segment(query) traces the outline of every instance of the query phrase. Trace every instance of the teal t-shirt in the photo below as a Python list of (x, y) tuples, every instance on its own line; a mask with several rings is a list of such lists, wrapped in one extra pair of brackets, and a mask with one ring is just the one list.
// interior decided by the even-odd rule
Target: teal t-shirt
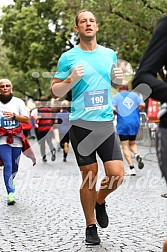
[(59, 79), (64, 80), (70, 75), (74, 67), (78, 65), (83, 65), (84, 69), (84, 75), (78, 82), (73, 85), (72, 90), (72, 96), (70, 120), (75, 120), (80, 119), (88, 121), (109, 121), (113, 119), (113, 114), (111, 98), (111, 76), (113, 69), (113, 63), (117, 64), (117, 60), (116, 53), (111, 49), (98, 45), (97, 49), (91, 52), (85, 51), (76, 46), (68, 51), (62, 54), (59, 60), (57, 70), (54, 77)]

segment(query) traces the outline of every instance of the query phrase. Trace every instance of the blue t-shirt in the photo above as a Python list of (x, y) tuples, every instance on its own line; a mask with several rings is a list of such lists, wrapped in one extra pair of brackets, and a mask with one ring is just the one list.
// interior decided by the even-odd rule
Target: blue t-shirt
[(78, 65), (84, 65), (84, 75), (78, 82), (73, 85), (72, 90), (72, 98), (70, 120), (75, 120), (80, 119), (88, 121), (109, 121), (113, 119), (113, 114), (111, 98), (111, 76), (113, 69), (113, 63), (117, 64), (117, 60), (116, 53), (111, 49), (98, 45), (97, 49), (91, 52), (85, 51), (76, 46), (70, 50), (62, 54), (59, 60), (58, 65), (57, 71), (54, 77), (59, 79), (64, 80), (70, 75), (74, 67)]
[(143, 101), (136, 93), (127, 91), (128, 92), (121, 92), (117, 94), (112, 97), (112, 103), (115, 108), (116, 106), (117, 112), (117, 123), (116, 128), (117, 134), (124, 135), (136, 135), (138, 132), (140, 125), (140, 118), (139, 105), (144, 102)]

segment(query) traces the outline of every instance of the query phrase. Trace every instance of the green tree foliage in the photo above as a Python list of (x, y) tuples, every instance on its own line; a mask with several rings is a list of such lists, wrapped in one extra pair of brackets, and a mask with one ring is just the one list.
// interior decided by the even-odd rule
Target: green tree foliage
[[(81, 9), (86, 9), (90, 10), (96, 15), (99, 26), (99, 31), (97, 35), (98, 43), (116, 50), (119, 58), (123, 59), (131, 63), (135, 70), (145, 50), (156, 23), (166, 12), (167, 6), (167, 2), (163, 0), (156, 1), (154, 0), (73, 0), (15, 0), (15, 5), (11, 5), (3, 8), (3, 15), (1, 19), (1, 25), (2, 33), (1, 38), (6, 49), (2, 49), (6, 54), (13, 69), (10, 73), (0, 70), (0, 75), (5, 74), (10, 74), (7, 77), (11, 78), (15, 84), (15, 89), (22, 95), (37, 98), (43, 94), (49, 96), (49, 87), (53, 73), (56, 69), (57, 61), (63, 51), (67, 50), (77, 43), (78, 38), (74, 32), (74, 18), (77, 12)], [(51, 74), (43, 74), (50, 72)]]
[(5, 76), (11, 75), (10, 74), (12, 71), (12, 69), (9, 64), (9, 59), (7, 58), (7, 54), (6, 56), (8, 50), (7, 49), (5, 46), (2, 46), (2, 42), (0, 39), (0, 49), (1, 47), (0, 54), (0, 78), (3, 78)]

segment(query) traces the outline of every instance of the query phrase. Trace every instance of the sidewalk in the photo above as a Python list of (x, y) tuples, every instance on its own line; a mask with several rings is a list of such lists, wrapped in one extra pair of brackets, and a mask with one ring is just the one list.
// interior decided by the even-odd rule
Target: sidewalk
[[(136, 252), (143, 251), (158, 252), (162, 251), (162, 245), (164, 240), (167, 236), (166, 225), (167, 227), (167, 216), (166, 211), (167, 203), (167, 199), (161, 197), (161, 194), (167, 192), (166, 185), (161, 176), (155, 154), (151, 154), (146, 156), (151, 161), (145, 160), (145, 167), (141, 170), (137, 170), (137, 176), (134, 177), (126, 176), (122, 185), (112, 194), (106, 200), (108, 213), (110, 222), (106, 229), (97, 228), (102, 242), (101, 245), (93, 247), (87, 247), (84, 242), (85, 236), (85, 228), (84, 217), (79, 198), (79, 190), (81, 179), (79, 171), (71, 147), (67, 163), (62, 163), (62, 151), (57, 153), (57, 159), (53, 163), (48, 155), (48, 163), (42, 163), (39, 152), (39, 145), (32, 140), (33, 148), (37, 155), (37, 165), (33, 167), (31, 161), (22, 155), (20, 169), (16, 179), (16, 195), (17, 203), (13, 206), (7, 206), (6, 201), (6, 193), (2, 176), (2, 170), (0, 170), (0, 211), (1, 215), (0, 236), (0, 251), (7, 252), (13, 251), (24, 252), (48, 251), (49, 252), (63, 252), (67, 251), (72, 252)], [(143, 156), (149, 152), (148, 148), (138, 148)], [(103, 176), (102, 165), (99, 166), (99, 181)], [(125, 170), (127, 166), (125, 162)]]

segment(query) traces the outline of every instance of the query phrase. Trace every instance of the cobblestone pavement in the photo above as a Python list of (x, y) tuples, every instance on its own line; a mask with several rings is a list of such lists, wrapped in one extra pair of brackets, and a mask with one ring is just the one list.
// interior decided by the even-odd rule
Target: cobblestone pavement
[[(32, 141), (33, 148), (37, 154), (37, 165), (33, 168), (30, 160), (22, 155), (19, 172), (16, 178), (16, 197), (17, 201), (14, 206), (7, 206), (6, 201), (6, 193), (2, 176), (2, 170), (0, 170), (0, 212), (1, 216), (0, 225), (0, 251), (7, 252), (13, 251), (24, 252), (49, 251), (62, 252), (66, 251), (73, 252), (97, 252), (107, 252), (105, 251), (118, 252), (148, 251), (157, 252), (162, 251), (162, 245), (164, 240), (167, 236), (166, 228), (167, 224), (167, 215), (166, 213), (167, 199), (161, 197), (161, 194), (166, 192), (166, 186), (164, 181), (161, 177), (155, 154), (146, 155), (149, 161), (145, 161), (145, 166), (143, 170), (137, 170), (137, 177), (126, 176), (122, 185), (106, 199), (108, 213), (110, 221), (109, 226), (105, 229), (98, 228), (99, 235), (102, 241), (101, 245), (93, 247), (86, 246), (84, 242), (85, 236), (85, 226), (84, 217), (79, 198), (79, 189), (81, 181), (80, 174), (71, 148), (69, 155), (67, 164), (62, 162), (62, 151), (57, 153), (57, 159), (53, 163), (50, 159), (50, 153), (47, 157), (49, 162), (43, 164), (40, 158), (38, 144)], [(103, 172), (101, 162), (99, 162), (99, 181), (103, 176)], [(143, 155), (148, 154), (148, 148), (139, 149)]]

